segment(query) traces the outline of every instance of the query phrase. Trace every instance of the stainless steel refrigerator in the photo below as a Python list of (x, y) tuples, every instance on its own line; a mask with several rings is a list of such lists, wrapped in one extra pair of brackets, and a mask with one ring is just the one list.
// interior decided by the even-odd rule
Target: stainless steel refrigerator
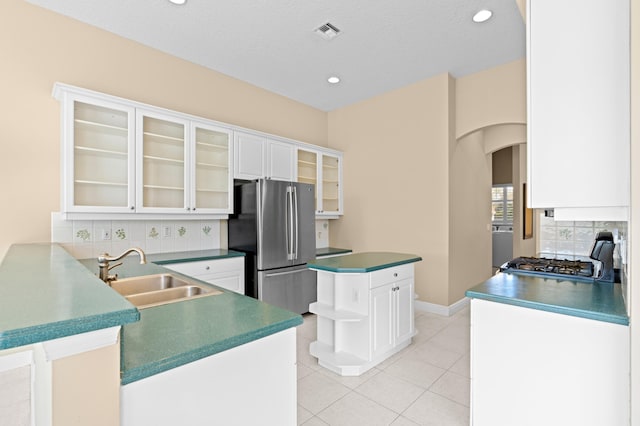
[(230, 249), (245, 252), (245, 294), (271, 304), (299, 313), (308, 312), (309, 304), (316, 301), (316, 272), (307, 269), (306, 263), (315, 257), (315, 190), (314, 185), (262, 179), (253, 182), (236, 184), (234, 190), (234, 214), (230, 215), (228, 222), (228, 240)]

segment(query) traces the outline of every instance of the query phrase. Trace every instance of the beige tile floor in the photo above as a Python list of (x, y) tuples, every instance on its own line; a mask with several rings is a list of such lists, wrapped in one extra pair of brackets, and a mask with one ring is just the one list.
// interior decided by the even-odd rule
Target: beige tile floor
[(329, 426), (388, 425), (400, 426), (411, 425), (456, 426), (469, 424), (469, 307), (449, 317), (426, 313), (417, 313), (414, 321), (419, 334), (415, 336), (411, 345), (359, 377), (342, 377), (318, 365), (317, 360), (309, 354), (309, 344), (316, 339), (316, 317), (312, 314), (304, 315), (304, 324), (297, 328), (298, 391), (298, 425), (312, 426), (319, 425)]

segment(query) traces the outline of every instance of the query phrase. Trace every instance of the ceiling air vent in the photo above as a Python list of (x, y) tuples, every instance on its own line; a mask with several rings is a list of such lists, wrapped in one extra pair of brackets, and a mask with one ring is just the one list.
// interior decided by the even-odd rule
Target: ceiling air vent
[(332, 24), (327, 22), (316, 29), (315, 32), (317, 34), (322, 38), (326, 40), (330, 40), (338, 36), (340, 32), (340, 30)]

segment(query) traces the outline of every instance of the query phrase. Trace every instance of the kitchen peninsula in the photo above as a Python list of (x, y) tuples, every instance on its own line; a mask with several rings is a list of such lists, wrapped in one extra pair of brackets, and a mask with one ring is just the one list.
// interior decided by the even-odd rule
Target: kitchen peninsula
[(413, 304), (414, 296), (414, 263), (423, 260), (418, 256), (410, 254), (379, 252), (368, 252), (314, 260), (307, 265), (317, 272), (317, 302), (311, 304), (309, 310), (317, 315), (317, 340), (310, 345), (310, 353), (317, 358), (320, 365), (344, 376), (358, 376), (410, 344), (415, 333)]
[[(295, 327), (303, 322), (300, 316), (224, 289), (222, 294), (142, 309), (137, 309), (96, 277), (97, 263), (94, 259), (78, 261), (56, 244), (13, 245), (0, 266), (0, 298), (1, 302), (0, 319), (0, 374), (11, 373), (14, 369), (6, 369), (7, 361), (17, 368), (26, 367), (34, 372), (37, 388), (32, 392), (30, 379), (24, 381), (24, 392), (33, 398), (34, 413), (27, 413), (38, 424), (151, 424), (202, 423), (202, 415), (228, 425), (239, 419), (249, 425), (269, 417), (279, 424), (294, 424), (296, 410)], [(170, 272), (155, 263), (235, 256), (240, 254), (212, 249), (209, 253), (148, 255), (149, 264), (139, 265), (137, 257), (125, 258), (115, 271), (122, 278)], [(250, 393), (271, 396), (254, 400), (255, 410), (244, 410), (245, 399)], [(176, 393), (186, 400), (177, 404)], [(205, 406), (212, 408), (206, 410), (192, 408)], [(76, 404), (81, 397), (83, 408)]]
[(477, 426), (504, 424), (556, 425), (577, 424), (584, 425), (629, 424), (629, 321), (626, 312), (620, 284), (593, 281), (589, 282), (501, 273), (467, 291), (466, 295), (471, 298), (471, 409), (472, 423)]

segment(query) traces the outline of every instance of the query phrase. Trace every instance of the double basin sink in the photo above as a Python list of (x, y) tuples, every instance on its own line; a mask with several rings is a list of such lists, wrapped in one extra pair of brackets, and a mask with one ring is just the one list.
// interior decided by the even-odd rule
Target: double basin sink
[(131, 303), (140, 309), (191, 299), (222, 294), (222, 292), (214, 287), (167, 273), (159, 274), (120, 279), (112, 281), (110, 284), (113, 289), (124, 297)]

